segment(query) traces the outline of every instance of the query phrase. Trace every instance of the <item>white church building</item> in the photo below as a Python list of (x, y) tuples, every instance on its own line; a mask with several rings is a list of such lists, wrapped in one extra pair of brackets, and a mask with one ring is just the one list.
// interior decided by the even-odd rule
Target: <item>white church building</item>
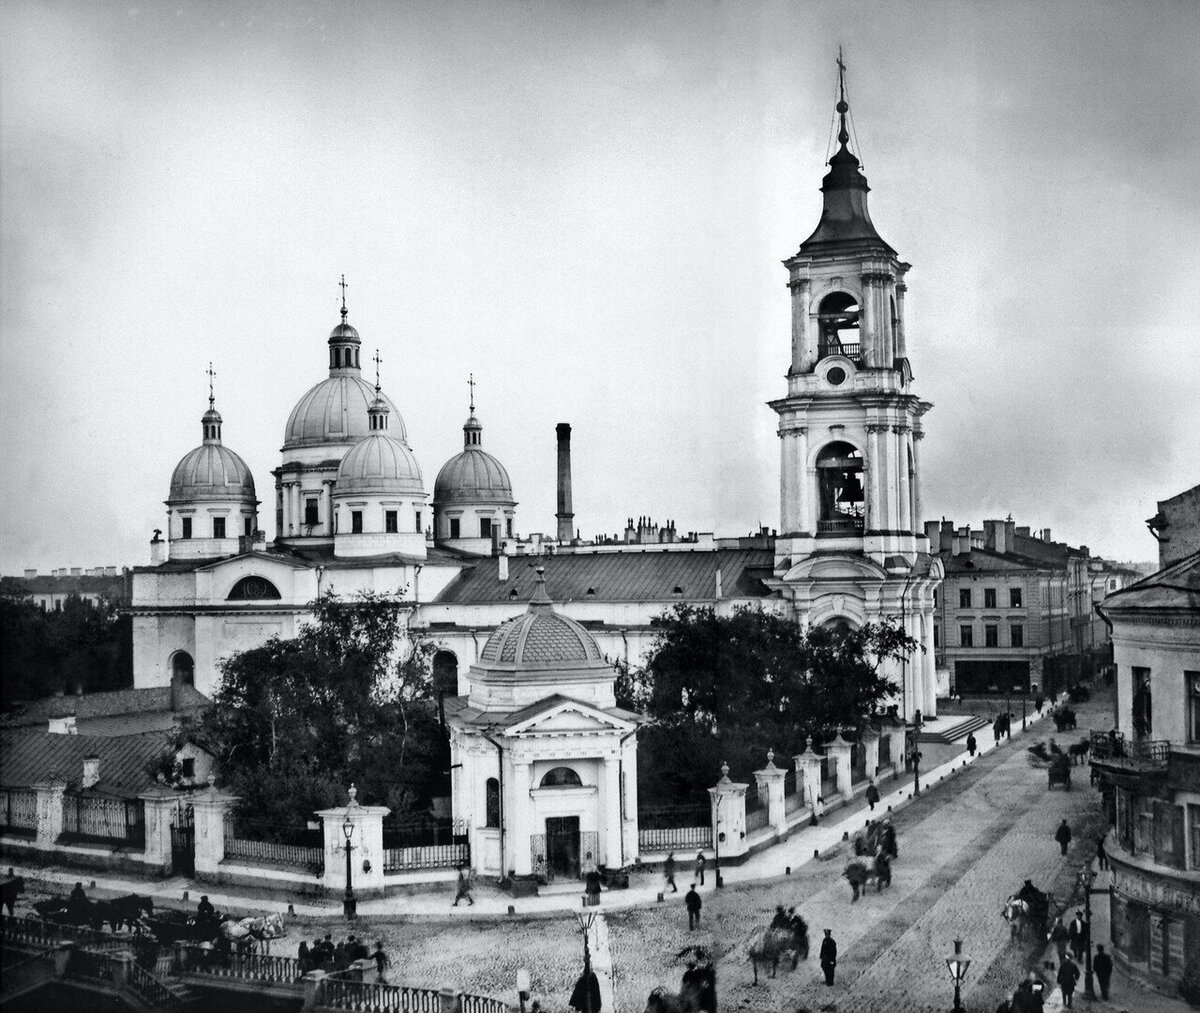
[(574, 536), (570, 480), (570, 425), (558, 426), (558, 537), (520, 536), (510, 473), (486, 449), (472, 396), (462, 452), (441, 466), (430, 495), (397, 405), (360, 373), (361, 339), (345, 307), (326, 343), (328, 375), (301, 396), (287, 421), (274, 486), (274, 539), (266, 539), (254, 478), (241, 458), (225, 444), (211, 388), (200, 445), (183, 457), (170, 479), (165, 537), (155, 531), (151, 565), (136, 568), (131, 581), (135, 687), (189, 684), (209, 695), (219, 686), (221, 660), (275, 636), (294, 636), (320, 592), (386, 591), (404, 605), (410, 636), (433, 642), (435, 689), (444, 695), (454, 757), (452, 809), (472, 826), (472, 854), (481, 869), (535, 872), (539, 860), (562, 872), (632, 862), (637, 850), (636, 717), (614, 706), (614, 661), (639, 662), (653, 637), (650, 620), (681, 602), (729, 612), (741, 605), (775, 611), (805, 625), (856, 626), (892, 617), (924, 648), (888, 674), (902, 687), (895, 701), (904, 716), (936, 714), (932, 595), (943, 573), (922, 532), (918, 450), (928, 405), (914, 394), (903, 313), (907, 264), (880, 238), (867, 212), (867, 182), (849, 148), (844, 99), (838, 103), (840, 144), (823, 182), (824, 206), (817, 228), (786, 263), (793, 310), (786, 392), (770, 406), (779, 414), (781, 515), (779, 531), (724, 539), (631, 519), (623, 536), (584, 541)]

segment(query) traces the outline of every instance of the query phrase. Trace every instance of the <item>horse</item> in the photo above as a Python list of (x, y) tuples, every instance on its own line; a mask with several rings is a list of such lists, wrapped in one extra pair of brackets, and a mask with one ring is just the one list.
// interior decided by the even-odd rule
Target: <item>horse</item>
[(885, 886), (890, 886), (891, 880), (890, 862), (886, 853), (882, 852), (873, 859), (870, 866), (860, 861), (850, 861), (841, 875), (848, 880), (852, 888), (852, 903), (856, 902), (859, 898), (860, 889), (864, 890), (869, 881), (875, 880), (878, 894)]
[(1080, 742), (1073, 744), (1068, 748), (1068, 752), (1072, 765), (1085, 763), (1090, 749), (1090, 739), (1084, 738)]
[(7, 908), (10, 918), (14, 913), (15, 900), (24, 892), (24, 878), (17, 876), (6, 880), (0, 887), (0, 909)]
[(808, 947), (807, 935), (800, 936), (792, 929), (773, 929), (765, 927), (756, 930), (748, 942), (747, 953), (752, 964), (754, 976), (754, 985), (758, 984), (757, 966), (761, 963), (771, 965), (771, 979), (776, 977), (779, 960), (786, 952), (792, 955), (792, 969), (795, 970), (801, 957), (807, 957)]
[(127, 925), (130, 931), (140, 932), (142, 926), (141, 917), (144, 912), (149, 918), (154, 916), (153, 900), (149, 896), (131, 894), (109, 901), (98, 901), (95, 905), (94, 922), (109, 921), (114, 932)]
[(1010, 935), (1012, 939), (1023, 941), (1029, 933), (1036, 940), (1044, 937), (1052, 906), (1052, 898), (1047, 894), (1041, 895), (1045, 898), (1043, 904), (1036, 904), (1015, 894), (1008, 898), (1002, 911), (1003, 916), (1010, 926)]
[(235, 920), (231, 917), (220, 923), (219, 929), (221, 937), (231, 943), (236, 943), (239, 949), (255, 949), (260, 943), (265, 944), (265, 952), (270, 953), (269, 940), (283, 937), (286, 933), (282, 917), (277, 912), (257, 918), (249, 917)]

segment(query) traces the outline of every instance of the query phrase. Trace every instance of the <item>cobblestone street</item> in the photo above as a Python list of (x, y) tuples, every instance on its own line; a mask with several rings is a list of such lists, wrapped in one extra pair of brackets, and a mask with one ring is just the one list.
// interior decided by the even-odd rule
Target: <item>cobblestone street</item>
[[(793, 973), (782, 965), (777, 978), (755, 988), (743, 944), (727, 945), (718, 969), (723, 1007), (793, 1012), (807, 1008), (852, 1013), (896, 1010), (943, 1011), (950, 1006), (953, 992), (944, 960), (958, 936), (972, 962), (962, 1000), (970, 1010), (992, 1010), (1041, 955), (1009, 944), (1009, 927), (1000, 914), (1005, 900), (1027, 878), (1052, 893), (1060, 905), (1070, 904), (1075, 869), (1094, 852), (1098, 795), (1088, 785), (1088, 767), (1075, 768), (1073, 791), (1047, 790), (1047, 770), (1030, 765), (1025, 749), (1038, 735), (1013, 741), (896, 815), (900, 844), (891, 888), (880, 894), (870, 892), (852, 906), (850, 888), (839, 875), (847, 859), (847, 846), (762, 890), (773, 903), (798, 904), (810, 927), (814, 954)], [(839, 948), (836, 985), (827, 988), (815, 957), (823, 928), (831, 928)], [(747, 936), (753, 928), (740, 917), (724, 918), (725, 908), (743, 907), (731, 894), (710, 897), (705, 913)], [(1080, 729), (1061, 737), (1062, 746), (1109, 721), (1106, 705), (1098, 702), (1079, 707)], [(1065, 816), (1077, 831), (1066, 859), (1052, 837), (1058, 823)], [(765, 902), (759, 908), (768, 913), (774, 904)]]

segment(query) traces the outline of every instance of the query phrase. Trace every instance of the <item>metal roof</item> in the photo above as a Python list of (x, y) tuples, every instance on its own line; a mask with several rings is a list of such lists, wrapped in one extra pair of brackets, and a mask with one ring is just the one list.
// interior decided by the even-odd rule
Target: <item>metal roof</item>
[[(144, 731), (143, 727), (119, 727), (118, 719), (142, 719), (149, 714), (171, 714), (172, 688), (167, 687), (132, 688), (108, 692), (47, 697), (20, 704), (0, 719), (0, 725), (11, 728), (46, 725), (49, 719), (75, 716), (77, 723), (104, 720), (106, 728), (114, 728), (114, 734)], [(210, 700), (192, 686), (180, 686), (177, 690), (181, 710), (189, 712), (208, 705)]]
[(1142, 609), (1179, 610), (1200, 615), (1200, 553), (1195, 553), (1136, 583), (1115, 592), (1104, 599), (1101, 606), (1105, 612), (1117, 613)]
[(762, 581), (772, 575), (774, 558), (772, 550), (740, 549), (664, 551), (632, 551), (578, 553), (509, 557), (509, 580), (500, 581), (497, 558), (488, 558), (460, 574), (437, 598), (434, 604), (467, 604), (529, 602), (535, 591), (535, 567), (544, 567), (547, 592), (555, 603), (574, 601), (633, 602), (650, 601), (713, 601), (716, 597), (716, 574), (721, 573), (721, 597), (727, 599), (763, 598), (773, 594)]
[(156, 782), (147, 769), (170, 750), (170, 733), (154, 732), (136, 735), (108, 736), (53, 734), (47, 732), (17, 731), (0, 734), (0, 785), (7, 787), (28, 787), (56, 776), (62, 778), (72, 789), (80, 786), (85, 758), (96, 757), (99, 761), (99, 780), (93, 789), (97, 792), (128, 797), (153, 787)]

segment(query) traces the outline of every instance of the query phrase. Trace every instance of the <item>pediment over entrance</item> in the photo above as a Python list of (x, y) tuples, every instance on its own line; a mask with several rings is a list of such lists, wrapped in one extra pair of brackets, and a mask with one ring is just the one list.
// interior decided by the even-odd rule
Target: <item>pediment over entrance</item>
[(504, 728), (505, 735), (553, 733), (590, 733), (603, 732), (624, 733), (637, 727), (636, 722), (615, 715), (576, 700), (555, 696), (535, 704), (512, 716), (512, 722)]
[(783, 578), (784, 582), (797, 582), (809, 580), (855, 580), (864, 578), (884, 580), (888, 578), (887, 572), (866, 556), (833, 554), (809, 556), (792, 567)]

